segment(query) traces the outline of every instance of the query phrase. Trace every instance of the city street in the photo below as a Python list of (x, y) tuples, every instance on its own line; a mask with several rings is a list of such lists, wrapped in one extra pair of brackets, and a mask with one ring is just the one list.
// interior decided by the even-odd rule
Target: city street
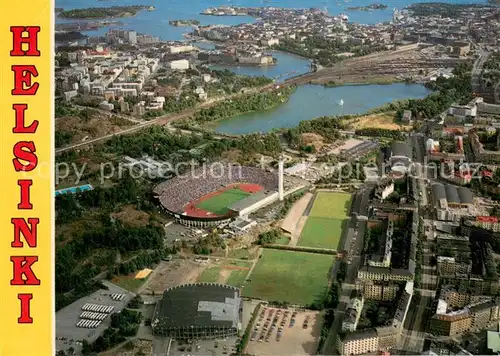
[(370, 188), (364, 184), (353, 196), (351, 207), (351, 218), (349, 222), (348, 229), (343, 238), (342, 243), (347, 254), (347, 269), (345, 282), (342, 285), (339, 298), (339, 304), (335, 312), (335, 317), (334, 322), (323, 347), (323, 354), (333, 355), (338, 354), (336, 347), (337, 336), (340, 331), (344, 314), (348, 304), (352, 292), (355, 288), (355, 281), (357, 276), (357, 272), (362, 264), (362, 255), (366, 226), (366, 222), (365, 218), (368, 213), (368, 201), (370, 193)]

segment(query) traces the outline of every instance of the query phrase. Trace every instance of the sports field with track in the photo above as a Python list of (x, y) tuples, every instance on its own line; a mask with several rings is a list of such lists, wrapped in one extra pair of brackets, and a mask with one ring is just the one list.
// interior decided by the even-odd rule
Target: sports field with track
[(210, 193), (195, 201), (190, 202), (184, 209), (186, 215), (197, 217), (218, 216), (223, 216), (229, 213), (228, 207), (234, 203), (246, 198), (250, 195), (265, 189), (262, 185), (247, 183), (242, 183), (240, 184), (234, 184)]
[(245, 198), (251, 194), (242, 190), (238, 187), (234, 187), (236, 188), (231, 188), (224, 191), (219, 194), (202, 201), (196, 204), (196, 208), (200, 209), (205, 210), (214, 214), (219, 215), (225, 215), (228, 211), (228, 206)]

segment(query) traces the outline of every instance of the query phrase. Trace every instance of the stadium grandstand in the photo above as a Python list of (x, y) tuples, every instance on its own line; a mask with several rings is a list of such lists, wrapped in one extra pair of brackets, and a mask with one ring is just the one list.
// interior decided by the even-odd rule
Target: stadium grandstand
[(187, 176), (176, 176), (157, 185), (153, 191), (162, 206), (167, 212), (175, 217), (178, 222), (185, 225), (199, 227), (214, 226), (224, 223), (237, 216), (247, 215), (263, 206), (273, 202), (279, 198), (277, 191), (279, 182), (278, 174), (253, 167), (233, 166), (225, 166), (215, 174), (211, 174), (204, 168), (199, 168)]
[(178, 339), (208, 339), (223, 338), (236, 335), (241, 328), (242, 302), (239, 289), (227, 285), (212, 283), (199, 283), (178, 286), (164, 291), (162, 299), (157, 303), (151, 323), (154, 335), (168, 336)]

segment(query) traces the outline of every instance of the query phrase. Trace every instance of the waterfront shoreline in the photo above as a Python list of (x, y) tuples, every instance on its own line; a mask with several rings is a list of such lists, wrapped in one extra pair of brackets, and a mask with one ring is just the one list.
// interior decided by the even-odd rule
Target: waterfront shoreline
[[(206, 127), (215, 133), (237, 135), (245, 135), (255, 133), (263, 133), (296, 127), (302, 121), (308, 121), (321, 116), (341, 117), (348, 116), (353, 117), (365, 115), (383, 110), (403, 100), (420, 99), (430, 95), (431, 91), (418, 84), (395, 83), (386, 85), (380, 84), (346, 85), (334, 88), (327, 88), (314, 84), (298, 86), (295, 92), (283, 106), (276, 107), (270, 112), (263, 112), (239, 115), (226, 119), (218, 120), (217, 124)], [(363, 102), (356, 101), (358, 96), (366, 98)]]
[(57, 13), (57, 17), (66, 20), (95, 20), (110, 19), (134, 17), (141, 11), (152, 11), (156, 10), (154, 6), (140, 5), (135, 5), (131, 6), (123, 6), (79, 8), (68, 10), (64, 10)]
[[(233, 115), (225, 117), (221, 117), (215, 120), (211, 120), (211, 121), (200, 124), (199, 125), (194, 117), (190, 117), (182, 120), (177, 123), (181, 126), (185, 123), (185, 128), (189, 127), (193, 128), (197, 128), (202, 130), (207, 129), (211, 131), (215, 131), (215, 128), (220, 121), (227, 120), (243, 115), (254, 113), (258, 113), (273, 110), (289, 101), (290, 99), (296, 91), (297, 87), (290, 88), (286, 89), (289, 91), (284, 99), (270, 106), (263, 109), (255, 110), (250, 110)], [(252, 96), (257, 95), (262, 93), (252, 93), (247, 96)]]

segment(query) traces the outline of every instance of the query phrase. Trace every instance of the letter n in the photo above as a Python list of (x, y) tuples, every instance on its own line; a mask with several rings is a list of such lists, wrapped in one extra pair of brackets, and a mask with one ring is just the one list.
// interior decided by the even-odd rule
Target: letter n
[(21, 235), (23, 235), (25, 240), (30, 248), (37, 247), (37, 227), (39, 222), (39, 218), (28, 218), (28, 220), (21, 218), (12, 218), (11, 222), (14, 226), (14, 239), (12, 243), (11, 242), (11, 247), (16, 248), (20, 248), (24, 246), (24, 244), (21, 240)]

